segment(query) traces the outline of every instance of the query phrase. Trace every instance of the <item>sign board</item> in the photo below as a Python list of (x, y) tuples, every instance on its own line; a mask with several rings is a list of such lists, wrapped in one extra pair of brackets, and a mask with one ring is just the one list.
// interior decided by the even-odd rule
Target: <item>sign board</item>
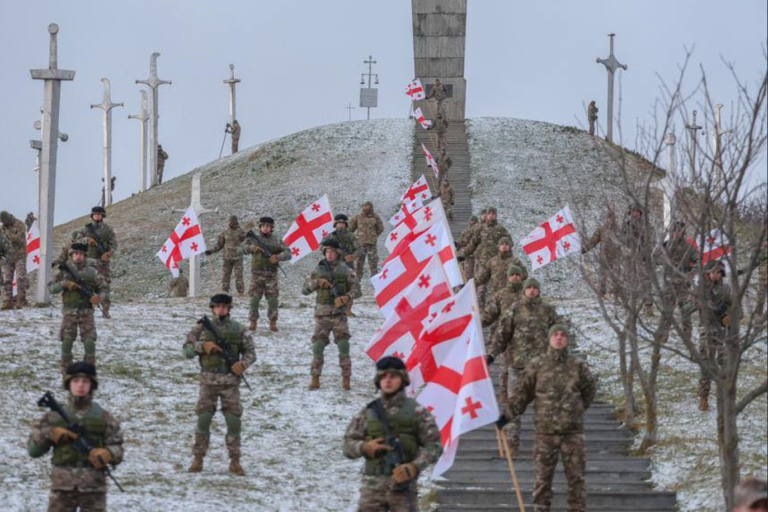
[(360, 88), (360, 107), (365, 108), (376, 108), (378, 105), (378, 89), (374, 88)]

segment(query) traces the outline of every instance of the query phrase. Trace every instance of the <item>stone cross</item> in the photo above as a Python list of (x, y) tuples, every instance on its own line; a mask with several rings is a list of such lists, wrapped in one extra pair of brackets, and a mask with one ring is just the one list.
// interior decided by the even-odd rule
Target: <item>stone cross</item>
[[(202, 174), (198, 172), (193, 177), (191, 191), (191, 201), (190, 206), (195, 212), (198, 217), (198, 222), (203, 214), (210, 213), (217, 213), (220, 209), (207, 209), (202, 206), (201, 199), (201, 180)], [(190, 258), (189, 284), (189, 297), (196, 297), (199, 292), (200, 277), (199, 260), (199, 256), (194, 256)], [(186, 212), (186, 209), (174, 209), (175, 212)]]
[(722, 110), (725, 106), (721, 104), (716, 104), (714, 108), (714, 127), (712, 132), (709, 133), (712, 135), (713, 153), (714, 151), (713, 159), (715, 167), (715, 183), (720, 184), (723, 178), (722, 141), (722, 135), (732, 133), (732, 130), (724, 130), (722, 127)]
[(129, 115), (128, 119), (136, 119), (140, 121), (140, 185), (139, 192), (145, 192), (147, 189), (147, 132), (147, 122), (149, 118), (147, 106), (147, 90), (141, 90), (141, 112), (137, 115)]
[[(41, 164), (42, 140), (29, 140), (30, 147), (36, 151), (36, 165), (33, 171), (38, 172), (40, 169)], [(38, 187), (37, 191), (38, 195), (37, 203), (38, 205), (42, 204), (42, 193), (40, 176), (38, 173)], [(68, 141), (68, 134), (59, 131), (58, 138), (62, 143)], [(42, 130), (44, 115), (42, 120), (35, 121), (34, 128), (39, 131)], [(45, 110), (41, 108), (41, 115)]]
[(172, 82), (159, 79), (157, 73), (157, 59), (161, 54), (156, 52), (150, 56), (150, 76), (145, 80), (136, 80), (136, 84), (144, 84), (148, 86), (149, 98), (148, 104), (149, 128), (149, 163), (151, 180), (149, 189), (158, 184), (158, 170), (157, 163), (158, 145), (159, 93), (158, 89), (160, 85), (171, 84)]
[(234, 64), (229, 64), (230, 72), (230, 78), (222, 82), (229, 86), (230, 94), (230, 104), (229, 108), (230, 112), (230, 123), (233, 123), (237, 119), (236, 114), (236, 85), (242, 81), (234, 77)]
[(695, 109), (692, 114), (692, 120), (691, 124), (687, 124), (685, 128), (689, 130), (690, 136), (690, 148), (691, 168), (692, 174), (695, 169), (696, 163), (696, 157), (697, 139), (698, 131), (703, 129), (703, 127), (697, 124), (697, 112)]
[(607, 121), (607, 133), (606, 137), (609, 142), (613, 142), (614, 101), (614, 82), (615, 72), (619, 69), (627, 70), (628, 66), (620, 63), (614, 55), (614, 40), (616, 33), (609, 34), (610, 42), (610, 56), (606, 59), (597, 58), (596, 62), (604, 65), (608, 73), (608, 86)]
[(111, 110), (116, 107), (124, 106), (124, 103), (113, 103), (111, 99), (111, 84), (109, 78), (102, 78), (101, 81), (103, 85), (103, 99), (101, 104), (94, 104), (90, 105), (91, 109), (98, 108), (103, 110), (103, 171), (104, 175), (103, 180), (105, 184), (104, 205), (105, 208), (112, 204), (112, 196), (110, 184), (112, 183), (111, 168), (111, 151), (112, 129), (112, 114)]
[(37, 282), (37, 303), (50, 304), (51, 299), (47, 284), (50, 280), (53, 251), (53, 236), (57, 150), (59, 137), (59, 121), (61, 82), (74, 80), (75, 71), (58, 69), (57, 54), (57, 41), (58, 25), (52, 23), (47, 27), (50, 35), (49, 58), (49, 68), (29, 70), (33, 80), (44, 80), (44, 98), (40, 161), (38, 214), (40, 231), (40, 252), (41, 262)]

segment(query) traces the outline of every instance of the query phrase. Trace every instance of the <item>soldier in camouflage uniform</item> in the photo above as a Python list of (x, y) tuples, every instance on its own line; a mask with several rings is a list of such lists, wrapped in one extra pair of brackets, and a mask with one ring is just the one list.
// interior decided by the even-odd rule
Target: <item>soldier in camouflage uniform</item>
[[(523, 283), (523, 297), (504, 313), (493, 336), (491, 348), (488, 357), (489, 364), (503, 353), (505, 357), (504, 362), (508, 375), (507, 389), (511, 392), (528, 364), (534, 359), (546, 353), (548, 345), (548, 331), (552, 326), (561, 322), (560, 317), (553, 306), (543, 302), (540, 296), (540, 284), (536, 279), (530, 278)], [(518, 417), (507, 430), (513, 454), (517, 453), (519, 447), (521, 424)]]
[(584, 433), (583, 416), (595, 399), (597, 384), (585, 362), (569, 354), (568, 347), (568, 331), (566, 325), (558, 324), (549, 329), (549, 347), (546, 353), (532, 361), (516, 384), (508, 404), (508, 412), (499, 421), (499, 427), (510, 421), (519, 420), (529, 404), (533, 403), (535, 408), (535, 427), (536, 431), (534, 452), (535, 480), (532, 503), (534, 512), (550, 512), (553, 495), (552, 486), (558, 459), (561, 455), (567, 483), (568, 511), (573, 512), (587, 512), (585, 482), (586, 460), (586, 439)]
[(475, 275), (476, 283), (488, 286), (488, 294), (491, 296), (505, 287), (507, 283), (509, 267), (513, 265), (522, 269), (523, 273), (523, 281), (529, 277), (527, 271), (521, 260), (514, 255), (512, 251), (513, 243), (510, 238), (505, 237), (498, 240), (498, 253), (485, 263)]
[[(347, 428), (344, 440), (344, 455), (350, 459), (365, 458), (358, 512), (418, 512), (418, 496), (417, 477), (442, 455), (441, 437), (433, 415), (414, 400), (406, 396), (405, 389), (411, 383), (403, 360), (390, 356), (382, 359), (376, 365), (377, 371), (375, 379), (376, 386), (381, 392), (381, 398), (371, 403), (354, 417)], [(397, 437), (403, 448), (403, 462), (394, 468), (388, 468), (385, 459), (385, 454), (393, 448), (386, 444), (385, 423), (389, 425), (393, 436)]]
[(183, 275), (183, 268), (178, 268), (179, 276), (171, 280), (169, 287), (169, 295), (173, 297), (179, 298), (183, 298), (188, 296), (189, 285), (189, 281), (186, 276)]
[(330, 333), (334, 334), (334, 341), (338, 347), (343, 389), (350, 390), (352, 368), (350, 354), (350, 335), (347, 318), (347, 309), (352, 300), (359, 298), (355, 290), (359, 289), (355, 272), (345, 264), (342, 263), (341, 256), (342, 251), (335, 240), (327, 240), (322, 244), (323, 259), (305, 282), (302, 292), (305, 296), (316, 292), (315, 329), (312, 339), (313, 349), (313, 359), (311, 367), (311, 379), (310, 390), (319, 389), (324, 362), (324, 352), (330, 341)]
[[(241, 452), (241, 418), (243, 411), (240, 395), (240, 381), (245, 372), (256, 360), (254, 343), (246, 328), (231, 318), (232, 297), (226, 294), (218, 294), (211, 297), (210, 306), (213, 317), (211, 321), (217, 332), (212, 332), (199, 323), (188, 333), (183, 348), (183, 353), (187, 359), (198, 358), (201, 365), (199, 398), (196, 407), (196, 413), (198, 417), (193, 448), (193, 461), (188, 471), (194, 473), (203, 471), (203, 460), (208, 450), (210, 439), (210, 429), (219, 399), (227, 427), (226, 444), (230, 459), (229, 471), (238, 476), (244, 476), (245, 472), (240, 464)], [(216, 340), (218, 336), (225, 339), (228, 343), (236, 362), (230, 367), (222, 355), (222, 348)]]
[(241, 135), (241, 126), (237, 120), (234, 120), (232, 124), (227, 124), (226, 132), (231, 134), (231, 147), (233, 155), (237, 153), (239, 148), (239, 142)]
[(362, 212), (353, 218), (350, 224), (350, 231), (356, 233), (358, 241), (360, 245), (357, 262), (356, 275), (362, 280), (364, 264), (367, 256), (371, 276), (378, 274), (378, 260), (377, 243), (379, 236), (384, 232), (384, 226), (382, 220), (374, 211), (373, 203), (369, 201), (363, 205)]
[[(111, 302), (110, 295), (111, 279), (110, 262), (118, 247), (117, 239), (113, 230), (104, 220), (106, 216), (106, 211), (102, 206), (92, 208), (91, 217), (92, 221), (82, 229), (75, 231), (72, 235), (72, 241), (75, 242), (86, 239), (89, 247), (87, 256), (104, 280), (102, 311), (103, 317), (109, 319)], [(62, 257), (66, 258), (66, 253), (62, 253)]]
[(436, 108), (436, 112), (441, 115), (444, 113), (443, 104), (444, 101), (447, 97), (447, 90), (445, 86), (440, 79), (435, 79), (435, 83), (430, 89), (429, 93), (426, 99), (435, 101)]
[(234, 215), (229, 218), (228, 228), (218, 236), (216, 245), (211, 249), (204, 252), (209, 256), (218, 252), (224, 249), (224, 258), (222, 270), (222, 289), (225, 293), (229, 293), (232, 274), (234, 271), (237, 293), (242, 296), (244, 292), (243, 263), (243, 253), (241, 246), (246, 237), (246, 232), (240, 227), (238, 217)]
[(2, 231), (0, 228), (0, 297), (2, 297), (4, 292), (4, 282), (2, 270), (2, 266), (5, 264), (6, 258), (10, 257), (10, 255), (12, 248), (10, 244), (2, 233)]
[(447, 175), (453, 164), (452, 159), (448, 153), (446, 147), (442, 147), (440, 150), (440, 155), (438, 161), (438, 165), (441, 171), (441, 175)]
[(619, 232), (615, 214), (610, 208), (607, 213), (605, 221), (593, 234), (586, 243), (582, 246), (581, 253), (586, 254), (599, 245), (600, 249), (598, 264), (599, 292), (602, 297), (608, 292), (608, 281), (619, 283), (621, 278), (617, 274), (621, 257), (619, 248), (617, 248)]
[(688, 242), (686, 235), (686, 226), (684, 222), (678, 221), (671, 226), (669, 239), (663, 243), (660, 254), (655, 255), (656, 262), (663, 265), (665, 280), (669, 287), (669, 292), (664, 299), (671, 300), (671, 304), (662, 308), (658, 331), (660, 344), (667, 342), (674, 319), (673, 315), (676, 308), (680, 309), (682, 329), (689, 336), (692, 330), (691, 316), (693, 311), (690, 307), (692, 278), (697, 264), (696, 246)]
[[(343, 214), (337, 214), (334, 220), (334, 226), (335, 230), (324, 239), (327, 240), (334, 240), (339, 246), (341, 250), (341, 257), (350, 269), (354, 270), (357, 255), (359, 250), (359, 246), (356, 235), (348, 230), (348, 217)], [(358, 297), (362, 295), (360, 287), (360, 280), (358, 279), (355, 292)], [(350, 302), (347, 311), (348, 316), (355, 316), (352, 312), (352, 302)]]
[(166, 162), (169, 158), (168, 153), (163, 150), (162, 145), (158, 144), (157, 155), (157, 183), (158, 185), (162, 184), (163, 180), (164, 168)]
[[(14, 308), (20, 309), (27, 305), (26, 294), (27, 290), (26, 267), (26, 228), (23, 222), (4, 210), (0, 215), (0, 233), (11, 247), (6, 254), (5, 260), (1, 267), (3, 286), (3, 302), (0, 310), (10, 310)], [(16, 275), (17, 293), (15, 305), (13, 299), (13, 289), (14, 271)]]
[(67, 403), (62, 405), (71, 420), (77, 422), (86, 433), (88, 439), (95, 447), (88, 453), (83, 453), (75, 449), (72, 442), (79, 438), (77, 434), (67, 429), (63, 419), (57, 412), (47, 412), (33, 427), (28, 442), (28, 454), (35, 459), (43, 456), (53, 448), (51, 481), (48, 512), (107, 512), (107, 477), (103, 469), (108, 465), (116, 466), (123, 460), (123, 438), (119, 421), (93, 400), (93, 393), (98, 387), (95, 367), (89, 363), (79, 362), (71, 365), (66, 370), (64, 387), (69, 393)]
[[(511, 240), (511, 236), (506, 228), (497, 223), (497, 208), (489, 208), (486, 213), (486, 220), (481, 227), (474, 231), (471, 239), (465, 247), (461, 250), (460, 256), (464, 258), (475, 257), (475, 261), (474, 276), (479, 275), (482, 268), (493, 256), (497, 254), (499, 242), (503, 237)], [(484, 305), (486, 296), (486, 286), (480, 285), (478, 288), (478, 298), (481, 307)]]
[(599, 110), (594, 99), (588, 104), (588, 111), (589, 133), (590, 135), (594, 136), (596, 132), (596, 125), (598, 118), (598, 114)]
[(93, 295), (89, 296), (68, 272), (61, 270), (56, 274), (49, 288), (52, 294), (62, 293), (62, 322), (60, 331), (61, 349), (61, 373), (73, 362), (73, 345), (77, 337), (78, 329), (84, 346), (84, 361), (95, 365), (96, 357), (96, 346), (97, 334), (93, 308), (103, 301), (105, 284), (103, 276), (86, 261), (86, 254), (89, 248), (86, 244), (73, 243), (70, 250), (71, 258), (67, 265), (88, 288)]
[(645, 266), (636, 262), (645, 260), (651, 253), (651, 243), (653, 236), (650, 226), (645, 217), (645, 210), (641, 204), (637, 203), (628, 208), (627, 215), (619, 237), (624, 254), (621, 258), (625, 269), (622, 278), (625, 285), (639, 293), (645, 302), (646, 314), (650, 317), (655, 316), (650, 286), (645, 286), (651, 278), (644, 273)]
[(242, 245), (244, 253), (252, 254), (250, 297), (250, 309), (249, 318), (251, 331), (256, 331), (259, 314), (259, 308), (262, 297), (266, 297), (268, 306), (268, 315), (271, 332), (278, 332), (277, 322), (278, 318), (279, 292), (278, 272), (280, 262), (290, 260), (290, 251), (286, 244), (281, 240), (273, 235), (275, 223), (271, 217), (262, 217), (259, 222), (259, 232), (246, 237)]
[(461, 232), (456, 242), (456, 248), (459, 253), (458, 259), (462, 267), (464, 276), (467, 281), (474, 277), (474, 270), (475, 260), (474, 256), (465, 257), (461, 256), (461, 252), (471, 241), (474, 236), (474, 231), (480, 229), (485, 222), (486, 211), (484, 208), (481, 212), (479, 217), (475, 216), (470, 217), (469, 225)]
[(453, 216), (452, 207), (455, 201), (455, 194), (453, 188), (450, 184), (447, 178), (441, 180), (440, 190), (437, 196), (440, 198), (443, 208), (449, 220), (453, 220)]
[[(700, 305), (699, 311), (700, 327), (700, 352), (702, 359), (717, 367), (722, 366), (724, 356), (723, 349), (731, 322), (730, 311), (733, 304), (733, 300), (730, 288), (724, 281), (726, 274), (725, 268), (721, 262), (711, 260), (705, 269), (704, 282), (704, 303)], [(700, 410), (704, 412), (709, 410), (709, 397), (711, 389), (711, 378), (703, 370), (699, 384), (698, 394), (700, 401)]]

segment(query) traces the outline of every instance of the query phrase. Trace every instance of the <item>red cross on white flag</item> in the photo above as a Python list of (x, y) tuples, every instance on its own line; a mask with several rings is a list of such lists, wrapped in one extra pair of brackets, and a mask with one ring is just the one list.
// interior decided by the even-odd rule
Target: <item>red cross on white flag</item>
[(433, 124), (431, 120), (427, 120), (422, 112), (421, 108), (417, 108), (412, 111), (411, 116), (426, 130), (430, 128)]
[(26, 262), (26, 270), (28, 274), (40, 267), (40, 237), (38, 221), (36, 219), (28, 230), (26, 240), (27, 257)]
[(18, 287), (17, 274), (15, 270), (14, 271), (14, 272), (12, 280), (12, 296), (15, 297), (18, 295)]
[(424, 201), (429, 200), (432, 196), (432, 194), (427, 181), (423, 174), (417, 181), (413, 183), (403, 195), (402, 200), (403, 203), (408, 203), (418, 199)]
[(384, 263), (395, 257), (403, 250), (419, 235), (434, 225), (441, 222), (448, 224), (448, 220), (441, 202), (438, 198), (414, 213), (411, 219), (395, 227), (387, 236), (385, 240), (385, 247), (391, 253)]
[(436, 161), (425, 145), (422, 143), (423, 152), (424, 152), (427, 164), (433, 170), (435, 177), (439, 177), (440, 170)]
[(534, 270), (571, 254), (579, 254), (581, 247), (580, 238), (576, 230), (570, 208), (566, 206), (546, 222), (538, 227), (525, 238), (520, 243), (525, 253), (529, 256)]
[(406, 95), (410, 97), (412, 101), (417, 101), (426, 99), (426, 92), (420, 79), (416, 78), (407, 85), (406, 91)]
[(333, 217), (329, 200), (327, 194), (308, 206), (296, 219), (283, 238), (284, 243), (290, 248), (292, 258), (290, 262), (295, 263), (319, 248), (323, 238), (335, 230), (333, 223)]
[[(718, 229), (713, 229), (703, 240), (703, 249), (700, 250), (700, 260), (703, 266), (710, 261), (715, 261), (721, 259), (730, 253), (731, 249), (731, 245), (727, 235)], [(692, 243), (695, 248), (699, 251), (699, 242), (695, 239), (689, 237), (689, 243)]]
[(412, 218), (414, 213), (423, 207), (423, 202), (420, 197), (415, 200), (403, 203), (396, 214), (388, 220), (389, 224), (396, 227), (403, 222), (407, 222)]
[(170, 236), (157, 253), (158, 257), (171, 272), (175, 278), (179, 276), (179, 268), (181, 261), (205, 252), (206, 246), (204, 237), (195, 211), (191, 206), (184, 214), (174, 230)]

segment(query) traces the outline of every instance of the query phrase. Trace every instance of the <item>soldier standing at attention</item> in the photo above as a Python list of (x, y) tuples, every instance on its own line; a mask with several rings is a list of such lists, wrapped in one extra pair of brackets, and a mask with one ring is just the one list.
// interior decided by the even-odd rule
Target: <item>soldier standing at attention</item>
[(594, 99), (589, 103), (588, 110), (589, 134), (594, 136), (596, 132), (596, 125), (598, 118), (598, 112), (599, 110)]
[(246, 237), (245, 231), (240, 227), (238, 217), (234, 215), (229, 218), (228, 228), (219, 235), (216, 244), (213, 249), (207, 250), (204, 253), (209, 256), (218, 252), (224, 249), (224, 258), (222, 272), (222, 291), (229, 293), (232, 274), (235, 274), (236, 287), (238, 294), (242, 296), (244, 292), (243, 263), (243, 253), (241, 246)]
[(363, 205), (362, 212), (353, 218), (350, 225), (350, 231), (356, 234), (360, 246), (357, 264), (357, 275), (360, 280), (363, 276), (363, 268), (367, 256), (371, 276), (378, 274), (378, 260), (377, 243), (379, 236), (384, 232), (384, 226), (382, 220), (374, 211), (374, 207), (372, 202), (368, 201)]
[(48, 512), (69, 512), (79, 510), (83, 512), (107, 512), (107, 484), (104, 469), (109, 465), (115, 466), (123, 460), (123, 438), (119, 421), (92, 399), (98, 387), (96, 368), (87, 362), (78, 362), (67, 367), (63, 387), (69, 393), (67, 403), (62, 405), (70, 420), (78, 424), (94, 448), (86, 453), (75, 448), (73, 442), (78, 439), (78, 434), (67, 429), (63, 418), (56, 412), (47, 412), (34, 426), (28, 442), (28, 452), (31, 457), (40, 458), (53, 448), (51, 479), (51, 489), (48, 508)]
[[(10, 247), (7, 251), (1, 268), (3, 285), (3, 301), (1, 310), (20, 309), (27, 305), (26, 296), (27, 287), (26, 274), (26, 231), (25, 224), (7, 211), (2, 211), (0, 215), (0, 236), (3, 236)], [(17, 288), (17, 296), (14, 306), (13, 295), (13, 287), (14, 273), (16, 274)]]
[[(211, 297), (210, 306), (213, 317), (210, 321), (213, 332), (199, 321), (187, 336), (183, 349), (184, 356), (188, 359), (198, 358), (201, 365), (199, 398), (195, 409), (198, 417), (193, 448), (193, 461), (188, 471), (194, 473), (203, 471), (203, 461), (209, 446), (211, 424), (220, 399), (227, 427), (226, 444), (230, 459), (229, 471), (238, 476), (244, 476), (245, 472), (240, 464), (241, 452), (241, 418), (243, 411), (240, 395), (240, 381), (245, 372), (256, 360), (255, 349), (252, 339), (245, 328), (231, 318), (232, 297), (226, 294), (218, 294)], [(224, 339), (230, 347), (232, 357), (237, 361), (230, 365), (226, 362), (219, 339)]]
[[(346, 431), (344, 441), (344, 455), (351, 460), (365, 457), (359, 505), (359, 512), (418, 512), (418, 496), (417, 477), (442, 455), (441, 437), (433, 415), (414, 400), (406, 396), (405, 390), (410, 382), (404, 362), (396, 357), (389, 356), (382, 359), (376, 364), (375, 386), (381, 391), (381, 397), (370, 404), (353, 418)], [(402, 455), (395, 468), (388, 465), (384, 456), (395, 448), (388, 443), (387, 430), (402, 445)]]
[[(111, 276), (110, 263), (118, 246), (114, 231), (104, 220), (107, 214), (105, 208), (96, 205), (91, 212), (91, 221), (82, 229), (75, 231), (72, 236), (72, 241), (76, 242), (83, 239), (87, 239), (88, 249), (87, 257), (92, 260), (96, 269), (103, 279), (103, 290), (102, 313), (103, 317), (109, 319), (111, 302), (110, 296)], [(65, 252), (62, 259), (67, 259)]]
[(169, 158), (168, 153), (163, 150), (162, 145), (158, 144), (157, 163), (157, 183), (158, 185), (162, 184), (163, 180), (164, 168), (166, 162)]

